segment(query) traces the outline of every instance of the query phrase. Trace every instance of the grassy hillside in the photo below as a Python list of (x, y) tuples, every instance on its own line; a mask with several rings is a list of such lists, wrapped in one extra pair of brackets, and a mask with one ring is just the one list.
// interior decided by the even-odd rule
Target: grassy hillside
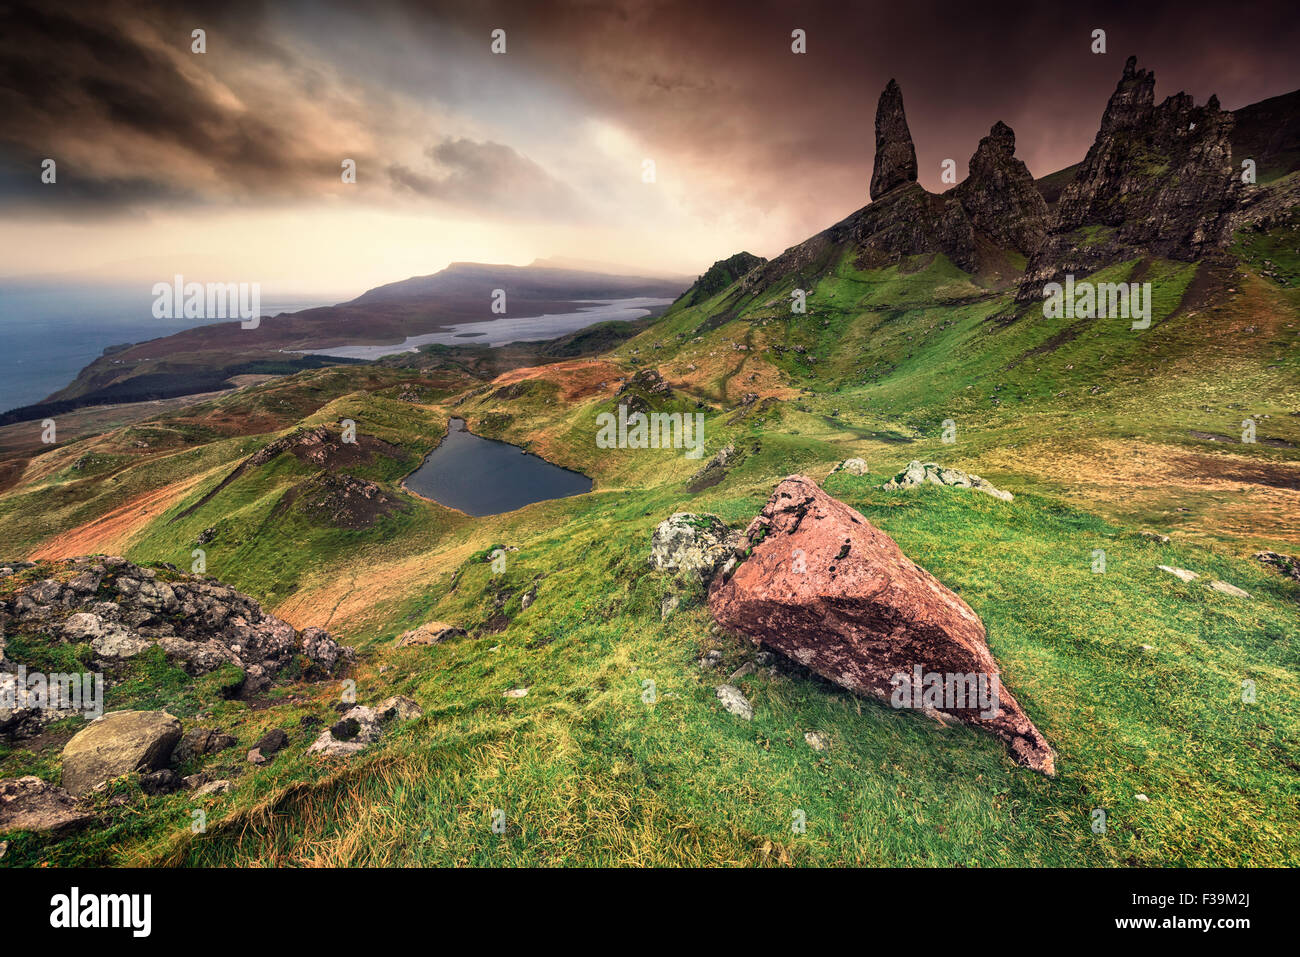
[[(13, 835), (2, 864), (437, 864), (1294, 865), (1300, 862), (1300, 587), (1250, 558), (1255, 549), (1300, 549), (1300, 291), (1274, 274), (1288, 244), (1282, 235), (1243, 237), (1239, 258), (1226, 263), (1128, 262), (1093, 279), (1153, 283), (1152, 327), (1134, 332), (1126, 320), (1045, 320), (1038, 308), (1016, 311), (1005, 282), (966, 274), (939, 256), (868, 271), (841, 255), (760, 294), (735, 283), (701, 301), (689, 300), (607, 356), (507, 372), (491, 385), (387, 365), (305, 372), (37, 455), (0, 503), (0, 533), (12, 557), (105, 551), (183, 567), (206, 530), (208, 572), (253, 595), (296, 626), (321, 625), (358, 650), (358, 701), (410, 694), (426, 711), (348, 763), (306, 757), (311, 720), (332, 721), (338, 683), (293, 682), (254, 708), (149, 661), (186, 721), (230, 730), (240, 745), (210, 760), (234, 790), (206, 798), (208, 832), (190, 833), (191, 793), (98, 798), (103, 824), (89, 840)], [(1007, 685), (1060, 754), (1055, 780), (1016, 767), (993, 738), (863, 700), (715, 630), (697, 587), (648, 570), (650, 532), (673, 511), (709, 511), (743, 527), (785, 474), (807, 473), (878, 525), (981, 615)], [(405, 493), (399, 481), (440, 438), (449, 414), (594, 478), (594, 492), (475, 520)], [(705, 413), (708, 456), (731, 443), (739, 452), (720, 483), (694, 495), (686, 485), (703, 463), (674, 450), (596, 449), (596, 416), (634, 397), (655, 409)], [(288, 494), (325, 471), (371, 480), (403, 506), (364, 528), (343, 528)], [(299, 429), (337, 429), (351, 418), (370, 457), (323, 465), (285, 454), (229, 478), (258, 449)], [(949, 487), (885, 493), (878, 486), (916, 457), (975, 471), (1017, 495), (1012, 503)], [(41, 753), (0, 745), (0, 776), (29, 772), (57, 779), (58, 733)], [(464, 626), (469, 636), (431, 647), (396, 648), (400, 633), (432, 619)], [(746, 661), (758, 667), (736, 681), (756, 710), (749, 724), (723, 711), (712, 690)], [(290, 731), (290, 748), (262, 769), (241, 756), (271, 726)], [(159, 704), (159, 693), (143, 678), (115, 691), (109, 705)], [(673, 391), (617, 390), (644, 367), (658, 369)], [(867, 459), (869, 476), (830, 471), (850, 455)], [(1212, 577), (1248, 590), (1246, 600), (1208, 589)], [(1190, 584), (1156, 570), (1161, 563), (1200, 572)], [(807, 313), (790, 314), (789, 293), (807, 289)], [(509, 547), (503, 574), (486, 559), (495, 546)], [(1107, 834), (1091, 832), (1093, 809), (1107, 810)], [(1257, 443), (1240, 442), (1245, 418), (1256, 422)], [(702, 670), (697, 659), (714, 648), (723, 664)], [(1106, 551), (1105, 574), (1091, 572), (1094, 549)], [(1242, 703), (1242, 681), (1255, 682), (1257, 703)], [(821, 753), (804, 743), (811, 730), (830, 743)], [(494, 810), (505, 811), (505, 834), (492, 830)], [(665, 619), (662, 601), (684, 596)]]

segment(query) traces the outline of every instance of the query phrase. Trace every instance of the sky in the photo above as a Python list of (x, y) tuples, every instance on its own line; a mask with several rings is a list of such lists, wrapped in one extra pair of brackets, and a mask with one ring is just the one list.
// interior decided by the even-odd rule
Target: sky
[[(941, 163), (953, 159), (960, 179), (981, 136), (999, 119), (1016, 130), (1018, 155), (1038, 177), (1082, 159), (1129, 53), (1157, 75), (1157, 99), (1186, 90), (1201, 104), (1215, 93), (1228, 110), (1300, 87), (1300, 21), (1293, 4), (1102, 3), (1064, 7), (1025, 3), (630, 2), (407, 2), (383, 0), (344, 4), (231, 0), (220, 5), (53, 1), (0, 7), (0, 279), (44, 277), (133, 281), (257, 281), (272, 290), (340, 296), (463, 261), (515, 263), (555, 257), (614, 263), (646, 273), (692, 275), (742, 249), (770, 258), (868, 203), (876, 99), (891, 76), (901, 87), (924, 186), (941, 192)], [(791, 50), (795, 29), (806, 32), (806, 53)], [(356, 183), (343, 183), (343, 161), (355, 161)], [(41, 182), (45, 159), (55, 160), (55, 182)], [(1097, 29), (1106, 32), (1106, 53), (1092, 52)], [(492, 52), (496, 30), (504, 31), (505, 53)], [(195, 29), (204, 30), (205, 52), (193, 51)]]

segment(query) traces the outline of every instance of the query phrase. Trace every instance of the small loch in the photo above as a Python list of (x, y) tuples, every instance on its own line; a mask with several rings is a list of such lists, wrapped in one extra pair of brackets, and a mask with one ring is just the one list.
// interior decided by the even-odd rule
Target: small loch
[(497, 514), (514, 510), (534, 502), (582, 494), (591, 491), (593, 480), (581, 474), (558, 466), (511, 444), (478, 436), (468, 431), (464, 419), (451, 418), (445, 438), (403, 482), (405, 487), (416, 494), (475, 517)]

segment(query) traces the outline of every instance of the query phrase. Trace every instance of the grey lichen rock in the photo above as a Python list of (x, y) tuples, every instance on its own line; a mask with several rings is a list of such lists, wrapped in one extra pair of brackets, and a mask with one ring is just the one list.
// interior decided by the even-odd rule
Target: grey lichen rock
[(1176, 577), (1185, 582), (1190, 582), (1200, 577), (1197, 573), (1189, 570), (1171, 566), (1163, 565), (1157, 565), (1158, 569)]
[(420, 717), (423, 713), (418, 703), (408, 697), (399, 695), (388, 698), (375, 709), (378, 719), (382, 722), (392, 720), (404, 722)]
[(62, 752), (62, 784), (73, 795), (81, 795), (110, 780), (133, 771), (153, 771), (165, 766), (181, 736), (181, 722), (163, 711), (123, 711), (110, 713), (92, 722), (69, 741)]
[(435, 645), (454, 638), (463, 637), (468, 633), (462, 628), (442, 621), (433, 621), (421, 625), (402, 634), (397, 640), (397, 647)]
[(381, 736), (380, 719), (375, 710), (364, 706), (355, 706), (329, 729), (325, 730), (308, 749), (308, 754), (317, 753), (330, 757), (351, 756), (378, 740)]
[(747, 721), (752, 720), (753, 716), (753, 709), (750, 703), (739, 689), (729, 684), (722, 684), (715, 689), (715, 693), (725, 710), (734, 715)]
[(737, 556), (743, 537), (740, 532), (729, 529), (718, 516), (710, 514), (677, 513), (660, 523), (653, 534), (649, 562), (657, 570), (682, 572), (696, 575), (706, 583)]
[(977, 475), (937, 464), (932, 462), (923, 463), (914, 459), (908, 466), (890, 481), (880, 487), (885, 490), (895, 490), (929, 484), (975, 489), (1005, 501), (1011, 501), (1014, 496), (1009, 492), (998, 489), (984, 479)]
[(1220, 580), (1212, 580), (1208, 583), (1210, 588), (1221, 593), (1232, 597), (1243, 598), (1250, 598), (1250, 593), (1239, 587)]

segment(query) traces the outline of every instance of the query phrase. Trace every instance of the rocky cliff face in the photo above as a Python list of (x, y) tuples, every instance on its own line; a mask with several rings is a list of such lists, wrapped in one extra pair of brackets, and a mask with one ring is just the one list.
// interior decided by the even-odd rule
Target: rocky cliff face
[(743, 251), (726, 259), (715, 262), (703, 275), (675, 301), (674, 306), (686, 307), (706, 300), (729, 287), (739, 278), (745, 275), (755, 268), (767, 262), (765, 258)]
[(1049, 215), (1047, 205), (1025, 164), (1015, 157), (1015, 135), (1009, 126), (999, 120), (981, 141), (970, 161), (968, 177), (956, 188), (955, 193), (974, 229), (985, 234), (1001, 247), (1014, 249), (1028, 256), (1035, 252), (1046, 237)]
[(1137, 69), (1135, 57), (1130, 57), (1106, 108), (1097, 137), (1072, 182), (1063, 191), (1045, 240), (1030, 260), (1018, 297), (1021, 302), (1039, 298), (1044, 284), (1072, 273), (1079, 276), (1135, 256), (1152, 255), (1191, 261), (1211, 253), (1227, 243), (1238, 192), (1231, 154), (1232, 114), (1222, 111), (1213, 95), (1204, 107), (1195, 107), (1191, 96), (1180, 92), (1155, 105), (1153, 72)]
[(876, 149), (870, 191), (871, 199), (876, 200), (897, 187), (916, 182), (918, 177), (917, 159), (904, 112), (901, 90), (895, 80), (891, 79), (879, 99), (875, 122)]

